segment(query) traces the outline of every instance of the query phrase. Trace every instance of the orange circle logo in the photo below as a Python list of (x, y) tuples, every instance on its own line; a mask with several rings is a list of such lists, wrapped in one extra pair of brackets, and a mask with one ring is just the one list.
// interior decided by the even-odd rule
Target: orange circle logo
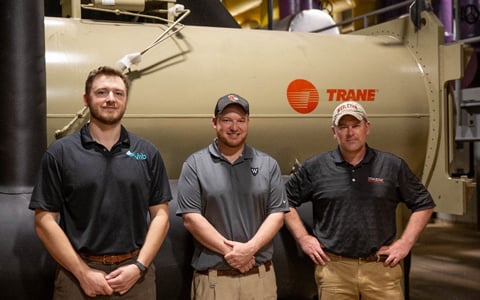
[(296, 79), (290, 83), (287, 89), (287, 98), (290, 105), (294, 110), (300, 113), (304, 114), (312, 112), (317, 106), (319, 101), (319, 96), (318, 92), (313, 84), (306, 80), (300, 79)]

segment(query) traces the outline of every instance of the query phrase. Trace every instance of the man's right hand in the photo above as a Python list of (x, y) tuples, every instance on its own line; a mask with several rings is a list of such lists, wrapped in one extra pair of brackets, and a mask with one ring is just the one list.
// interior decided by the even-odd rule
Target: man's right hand
[(325, 252), (324, 252), (320, 243), (317, 238), (311, 235), (304, 235), (303, 237), (299, 238), (297, 242), (298, 242), (303, 252), (316, 264), (324, 265), (331, 260)]
[(247, 272), (248, 271), (254, 267), (255, 263), (255, 257), (252, 257), (245, 265), (237, 267), (236, 269), (243, 273)]
[(90, 297), (94, 297), (98, 295), (113, 295), (113, 289), (109, 285), (105, 277), (107, 275), (105, 272), (91, 268), (90, 268), (78, 279), (81, 287), (86, 295)]

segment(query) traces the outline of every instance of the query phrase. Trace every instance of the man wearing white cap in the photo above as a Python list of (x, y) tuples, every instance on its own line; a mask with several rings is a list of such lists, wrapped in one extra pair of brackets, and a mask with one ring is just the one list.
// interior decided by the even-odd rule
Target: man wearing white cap
[[(402, 272), (399, 262), (408, 254), (429, 220), (435, 206), (431, 195), (402, 159), (392, 154), (371, 148), (367, 145), (367, 137), (370, 133), (371, 125), (367, 118), (367, 113), (360, 103), (351, 101), (339, 104), (333, 112), (331, 129), (338, 144), (337, 149), (313, 156), (295, 171), (286, 183), (286, 188), (291, 211), (285, 215), (285, 224), (303, 250), (316, 265), (315, 274), (319, 299), (404, 299), (401, 282)], [(396, 240), (396, 208), (401, 201), (412, 211), (408, 224), (400, 238)], [(314, 223), (311, 235), (305, 228), (295, 208), (308, 201), (312, 202)]]

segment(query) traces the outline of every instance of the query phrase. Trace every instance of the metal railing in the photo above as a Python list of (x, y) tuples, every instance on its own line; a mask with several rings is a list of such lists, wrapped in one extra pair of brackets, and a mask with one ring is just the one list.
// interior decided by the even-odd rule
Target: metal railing
[(407, 0), (409, 1), (404, 1), (393, 5), (376, 10), (365, 14), (342, 21), (333, 25), (328, 26), (314, 31), (312, 32), (319, 32), (327, 30), (335, 27), (339, 27), (345, 25), (347, 25), (359, 20), (363, 20), (364, 27), (368, 27), (368, 18), (372, 16), (376, 16), (396, 9), (411, 5), (414, 1), (412, 0)]

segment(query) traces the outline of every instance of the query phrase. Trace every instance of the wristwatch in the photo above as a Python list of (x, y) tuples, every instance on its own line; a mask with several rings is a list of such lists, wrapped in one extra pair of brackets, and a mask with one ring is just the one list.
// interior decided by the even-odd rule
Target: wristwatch
[(147, 267), (140, 262), (139, 261), (135, 261), (134, 264), (139, 268), (141, 277), (143, 277), (145, 274), (147, 270)]

